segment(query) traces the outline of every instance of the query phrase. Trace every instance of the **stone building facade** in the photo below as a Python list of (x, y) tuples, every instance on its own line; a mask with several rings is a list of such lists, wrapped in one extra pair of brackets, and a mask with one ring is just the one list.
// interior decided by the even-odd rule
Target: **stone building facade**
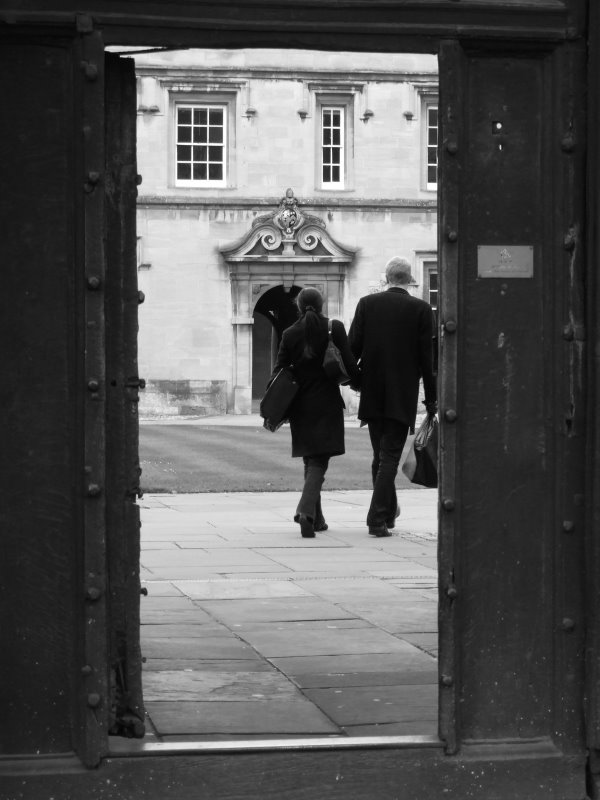
[[(139, 407), (143, 416), (251, 413), (263, 391), (281, 330), (294, 320), (293, 298), (304, 285), (318, 285), (326, 299), (326, 313), (349, 324), (360, 295), (380, 289), (384, 263), (394, 255), (404, 255), (413, 263), (414, 293), (437, 304), (437, 59), (433, 56), (274, 50), (190, 50), (135, 54), (138, 89), (138, 169), (143, 178), (138, 197), (138, 278), (147, 300), (140, 310), (139, 365), (147, 384)], [(355, 394), (345, 390), (349, 411), (355, 409)]]

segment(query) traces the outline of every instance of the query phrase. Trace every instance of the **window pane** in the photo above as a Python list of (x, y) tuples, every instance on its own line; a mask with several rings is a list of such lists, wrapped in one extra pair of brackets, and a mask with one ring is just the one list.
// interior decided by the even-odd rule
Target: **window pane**
[(438, 302), (438, 278), (437, 265), (435, 261), (428, 261), (424, 262), (424, 269), (425, 285), (427, 289), (427, 295), (424, 297), (434, 310), (437, 310)]
[(344, 177), (343, 173), (344, 117), (344, 108), (322, 108), (322, 122), (321, 126), (323, 183), (328, 184), (343, 184)]
[(223, 129), (221, 128), (211, 126), (208, 130), (209, 135), (208, 136), (208, 141), (212, 143), (223, 143)]
[(222, 164), (209, 164), (209, 180), (222, 180), (223, 176), (223, 168)]
[[(177, 167), (176, 173), (179, 180), (210, 181), (224, 181), (226, 169), (225, 126), (226, 108), (206, 105), (191, 108), (177, 109), (177, 141), (176, 145)], [(181, 121), (187, 121), (188, 125), (183, 125)]]
[(438, 131), (438, 108), (434, 106), (427, 107), (427, 145), (426, 149), (427, 167), (427, 184), (430, 189), (437, 187), (437, 167), (438, 161), (437, 150), (439, 138)]

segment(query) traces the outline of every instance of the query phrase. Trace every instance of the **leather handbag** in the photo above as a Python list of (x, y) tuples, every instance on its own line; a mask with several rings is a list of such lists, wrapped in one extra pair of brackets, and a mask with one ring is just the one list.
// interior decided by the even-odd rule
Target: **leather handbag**
[(328, 342), (323, 361), (323, 368), (327, 376), (332, 380), (341, 385), (345, 385), (349, 383), (350, 379), (342, 358), (340, 351), (333, 341), (332, 336), (332, 320), (328, 320)]
[(259, 409), (260, 416), (264, 419), (263, 427), (272, 432), (276, 431), (288, 420), (287, 413), (299, 389), (299, 385), (292, 368), (281, 368), (268, 385), (264, 396), (261, 401)]

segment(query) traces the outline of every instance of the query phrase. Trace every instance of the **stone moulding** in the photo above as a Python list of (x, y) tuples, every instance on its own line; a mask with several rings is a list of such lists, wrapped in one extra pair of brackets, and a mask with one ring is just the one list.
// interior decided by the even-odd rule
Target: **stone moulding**
[[(246, 208), (260, 208), (271, 207), (279, 201), (274, 198), (263, 198), (199, 197), (190, 197), (178, 195), (147, 195), (138, 197), (137, 204), (138, 208), (164, 207), (180, 208), (221, 208), (225, 209)], [(384, 199), (359, 199), (339, 197), (312, 197), (304, 201), (304, 205), (319, 208), (333, 209), (337, 208), (360, 209), (419, 209), (436, 210), (438, 206), (437, 199), (392, 198)]]
[(280, 201), (277, 210), (254, 218), (250, 231), (240, 240), (219, 250), (227, 263), (237, 263), (247, 261), (276, 261), (305, 260), (351, 263), (356, 255), (357, 249), (342, 245), (334, 240), (326, 230), (325, 222), (319, 217), (305, 213), (300, 209), (292, 189), (287, 189), (286, 194)]

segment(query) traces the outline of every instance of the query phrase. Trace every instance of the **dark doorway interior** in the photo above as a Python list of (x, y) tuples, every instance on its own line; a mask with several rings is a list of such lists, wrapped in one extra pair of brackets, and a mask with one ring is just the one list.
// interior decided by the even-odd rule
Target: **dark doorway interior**
[(298, 314), (295, 299), (302, 287), (292, 286), (289, 290), (280, 285), (269, 289), (258, 301), (253, 312), (252, 367), (252, 397), (253, 411), (257, 411), (259, 402), (271, 373), (283, 331), (296, 321)]

